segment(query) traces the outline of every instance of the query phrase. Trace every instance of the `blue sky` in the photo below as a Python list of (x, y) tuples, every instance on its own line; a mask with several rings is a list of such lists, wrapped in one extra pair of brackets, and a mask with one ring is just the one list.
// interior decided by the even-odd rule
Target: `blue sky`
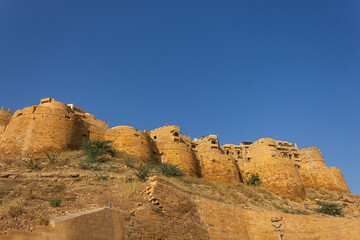
[(359, 161), (360, 129), (360, 1), (304, 1), (210, 1), (96, 1), (0, 0), (0, 105), (16, 109), (38, 104), (41, 98), (50, 97), (66, 103), (72, 103), (94, 114), (97, 118), (109, 122), (110, 126), (129, 125), (142, 130), (150, 130), (166, 124), (180, 125), (183, 133), (196, 138), (217, 133), (221, 144), (256, 140), (262, 137), (268, 137), (295, 142), (301, 147), (316, 146), (320, 148), (328, 166), (337, 166), (342, 170), (352, 192), (360, 195)]

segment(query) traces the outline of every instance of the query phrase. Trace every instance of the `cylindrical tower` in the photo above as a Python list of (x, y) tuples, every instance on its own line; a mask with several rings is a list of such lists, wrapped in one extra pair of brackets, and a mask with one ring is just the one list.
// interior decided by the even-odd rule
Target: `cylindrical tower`
[(330, 167), (330, 171), (334, 181), (337, 187), (338, 191), (344, 192), (347, 193), (351, 193), (349, 188), (340, 169), (336, 167)]
[(270, 138), (263, 138), (256, 141), (249, 146), (249, 152), (245, 159), (241, 163), (240, 167), (244, 181), (249, 178), (253, 174), (258, 174), (262, 182), (262, 186), (277, 194), (287, 197), (291, 199), (302, 198), (306, 197), (305, 191), (298, 172), (297, 171), (294, 161), (290, 159), (290, 154), (292, 148), (291, 143), (283, 142), (287, 144), (281, 144)]
[(144, 162), (159, 161), (159, 153), (157, 148), (155, 144), (148, 134), (144, 132), (140, 131), (133, 127), (127, 126), (118, 126), (107, 130), (105, 138), (107, 140), (113, 141), (113, 145), (116, 150), (120, 151), (124, 151), (124, 152), (137, 158)]
[(16, 111), (11, 119), (4, 132), (1, 140), (0, 151), (2, 155), (11, 156), (18, 156), (22, 155), (31, 156), (45, 155), (43, 151), (60, 151), (79, 146), (82, 140), (81, 135), (77, 137), (76, 133), (78, 128), (76, 118), (70, 107), (63, 103), (54, 100), (50, 98), (45, 99), (42, 99), (40, 105), (36, 106), (27, 107), (21, 110)]
[(301, 159), (301, 166), (299, 170), (300, 175), (302, 180), (305, 187), (320, 187), (344, 192), (348, 192), (349, 190), (340, 170), (336, 170), (334, 167), (332, 171), (326, 165), (319, 149), (315, 147), (311, 147), (305, 148), (299, 151)]
[(150, 131), (150, 136), (155, 142), (160, 152), (162, 162), (168, 162), (174, 165), (179, 165), (179, 168), (185, 173), (191, 176), (199, 176), (199, 168), (197, 160), (195, 155), (192, 149), (190, 137), (183, 136), (182, 137), (179, 126), (172, 126), (166, 126)]
[(235, 184), (240, 182), (240, 178), (238, 169), (236, 164), (234, 158), (229, 155), (226, 155), (223, 151), (219, 146), (219, 142), (216, 135), (211, 135), (197, 140), (193, 142), (197, 144), (197, 155), (200, 162), (201, 169), (201, 173), (204, 178), (214, 181), (226, 183), (231, 183)]

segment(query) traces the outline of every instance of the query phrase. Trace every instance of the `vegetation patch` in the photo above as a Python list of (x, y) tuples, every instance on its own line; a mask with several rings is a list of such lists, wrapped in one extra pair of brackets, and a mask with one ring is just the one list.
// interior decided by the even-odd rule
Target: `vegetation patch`
[(60, 207), (61, 206), (61, 202), (62, 202), (60, 198), (53, 198), (49, 200), (49, 205), (54, 208), (56, 207)]
[(341, 216), (342, 214), (342, 206), (341, 208), (338, 204), (322, 202), (318, 201), (315, 203), (321, 207), (318, 210), (317, 208), (317, 212), (329, 215), (336, 216)]
[(262, 182), (261, 181), (259, 176), (256, 172), (256, 174), (251, 174), (251, 176), (246, 180), (246, 184), (250, 186), (260, 186)]

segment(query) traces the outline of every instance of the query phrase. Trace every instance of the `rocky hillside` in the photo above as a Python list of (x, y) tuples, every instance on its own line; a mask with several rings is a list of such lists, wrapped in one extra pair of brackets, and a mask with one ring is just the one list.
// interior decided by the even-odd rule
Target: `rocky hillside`
[[(157, 167), (146, 165), (135, 160), (129, 161), (130, 157), (123, 153), (118, 153), (114, 156), (107, 156), (104, 161), (92, 163), (86, 162), (82, 151), (69, 151), (58, 154), (49, 154), (48, 158), (7, 159), (1, 161), (0, 172), (0, 228), (1, 234), (5, 234), (10, 230), (32, 230), (34, 226), (40, 225), (47, 226), (50, 219), (87, 210), (110, 206), (126, 215), (133, 216), (141, 208), (146, 206), (155, 214), (165, 214), (171, 210), (161, 204), (166, 199), (170, 199), (173, 204), (181, 203), (181, 197), (173, 197), (177, 194), (195, 202), (193, 207), (189, 208), (190, 214), (198, 214), (206, 222), (203, 218), (210, 213), (204, 213), (201, 207), (211, 203), (215, 203), (222, 208), (234, 208), (252, 212), (258, 212), (258, 217), (270, 215), (274, 217), (281, 216), (285, 213), (295, 219), (317, 217), (329, 219), (337, 219), (341, 222), (355, 221), (358, 231), (360, 227), (357, 221), (360, 214), (360, 196), (318, 188), (306, 188), (306, 199), (299, 199), (291, 200), (274, 194), (259, 186), (248, 186), (244, 183), (232, 184), (217, 183), (201, 178), (187, 176), (171, 177), (165, 172), (159, 171)], [(156, 196), (149, 197), (149, 190), (154, 181), (162, 183)], [(145, 181), (141, 181), (141, 174), (144, 169), (149, 172), (149, 176), (145, 176)], [(178, 192), (171, 197), (166, 192), (176, 191)], [(205, 229), (211, 239), (219, 239), (211, 236), (211, 231)], [(158, 176), (150, 181), (147, 179), (151, 176)], [(271, 229), (271, 221), (267, 219), (267, 222)], [(197, 205), (196, 201), (200, 201), (201, 205)], [(212, 224), (208, 222), (207, 229)], [(169, 214), (169, 218), (175, 217)]]

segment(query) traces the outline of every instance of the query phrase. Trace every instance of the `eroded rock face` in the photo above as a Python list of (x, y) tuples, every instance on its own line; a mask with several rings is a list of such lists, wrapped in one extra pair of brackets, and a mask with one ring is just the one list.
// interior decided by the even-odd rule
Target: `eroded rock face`
[(133, 127), (127, 126), (118, 126), (107, 130), (105, 139), (108, 140), (113, 141), (113, 146), (116, 150), (125, 152), (130, 155), (134, 156), (145, 162), (158, 161), (160, 157), (159, 152), (154, 142), (149, 135), (144, 132), (140, 131)]
[(222, 149), (220, 148), (218, 139), (216, 135), (208, 135), (210, 136), (194, 141), (197, 146), (197, 155), (200, 162), (202, 176), (207, 179), (214, 181), (226, 183), (231, 183), (235, 184), (240, 182), (239, 171), (235, 163), (234, 159), (230, 156), (226, 155)]
[(290, 143), (281, 141), (276, 141), (270, 138), (262, 138), (250, 145), (247, 158), (242, 161), (240, 168), (245, 179), (247, 179), (253, 174), (258, 174), (262, 182), (262, 186), (277, 194), (293, 199), (300, 198), (304, 198), (306, 194), (298, 172), (295, 165), (295, 161), (292, 159), (295, 151), (296, 150)]
[(300, 150), (301, 162), (301, 166), (299, 169), (300, 176), (305, 187), (320, 187), (334, 190), (344, 192), (350, 192), (345, 180), (339, 168), (333, 167), (329, 168), (326, 166), (320, 151), (319, 149), (314, 147), (309, 148), (305, 148)]
[(181, 135), (180, 128), (177, 126), (165, 126), (151, 131), (149, 133), (151, 137), (155, 142), (160, 152), (162, 162), (168, 162), (175, 165), (179, 165), (179, 168), (185, 173), (191, 176), (199, 176), (199, 170), (198, 161), (194, 152), (191, 145), (191, 138)]

